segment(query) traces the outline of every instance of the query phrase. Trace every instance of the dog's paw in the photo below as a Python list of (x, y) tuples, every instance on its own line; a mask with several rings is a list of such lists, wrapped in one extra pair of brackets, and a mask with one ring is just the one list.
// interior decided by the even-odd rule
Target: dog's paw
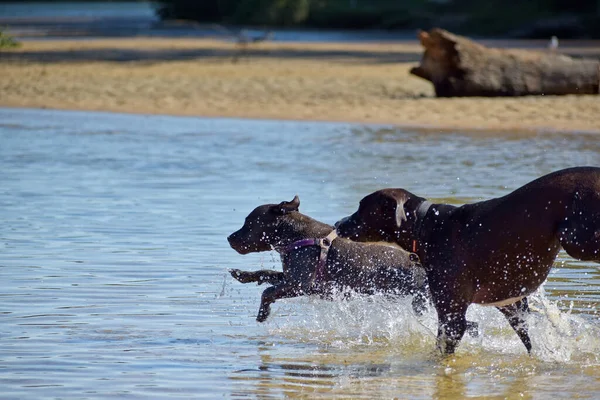
[(479, 325), (477, 322), (471, 321), (467, 321), (467, 331), (468, 335), (474, 338), (478, 337), (479, 335)]
[(233, 278), (237, 280), (242, 283), (246, 283), (253, 282), (252, 274), (248, 272), (239, 270), (240, 269), (230, 269), (229, 272)]
[(265, 321), (268, 318), (269, 314), (270, 313), (266, 312), (259, 311), (259, 312), (256, 318), (256, 321), (261, 323)]

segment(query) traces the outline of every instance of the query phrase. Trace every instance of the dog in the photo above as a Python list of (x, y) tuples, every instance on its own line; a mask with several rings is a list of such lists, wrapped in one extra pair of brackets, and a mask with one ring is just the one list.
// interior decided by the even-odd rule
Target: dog
[(271, 304), (279, 299), (308, 295), (317, 295), (328, 299), (336, 292), (351, 291), (363, 294), (373, 294), (379, 292), (402, 296), (414, 295), (412, 305), (418, 315), (427, 308), (428, 291), (425, 275), (415, 255), (395, 246), (386, 244), (361, 243), (336, 237), (334, 227), (311, 218), (299, 212), (300, 199), (296, 195), (292, 201), (278, 204), (265, 204), (254, 209), (246, 218), (243, 226), (227, 238), (230, 246), (240, 254), (268, 251), (274, 248), (280, 253), (284, 271), (261, 270), (253, 272), (234, 269), (229, 271), (234, 278), (243, 283), (255, 282), (272, 284), (262, 294), (257, 320), (262, 323), (269, 316)]
[(382, 189), (361, 199), (357, 212), (335, 224), (340, 236), (360, 241), (383, 241), (395, 243), (417, 254), (426, 272), (434, 305), (438, 314), (437, 347), (445, 354), (453, 354), (465, 331), (466, 325), (465, 313), (470, 304), (495, 306), (504, 314), (530, 354), (531, 343), (524, 318), (529, 311), (527, 297), (545, 281), (561, 246), (571, 256), (580, 260), (600, 262), (600, 167), (578, 167), (557, 171), (541, 177), (502, 197), (461, 206), (434, 204), (404, 189)]

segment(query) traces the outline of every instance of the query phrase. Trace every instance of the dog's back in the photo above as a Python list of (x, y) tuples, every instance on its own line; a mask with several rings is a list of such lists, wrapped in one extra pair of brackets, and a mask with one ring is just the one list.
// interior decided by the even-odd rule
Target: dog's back
[(397, 246), (393, 246), (377, 243), (360, 243), (338, 237), (333, 243), (330, 250), (328, 260), (328, 270), (331, 277), (336, 283), (363, 293), (387, 292), (402, 295), (414, 294), (422, 290), (426, 283), (425, 272), (420, 265), (416, 256)]

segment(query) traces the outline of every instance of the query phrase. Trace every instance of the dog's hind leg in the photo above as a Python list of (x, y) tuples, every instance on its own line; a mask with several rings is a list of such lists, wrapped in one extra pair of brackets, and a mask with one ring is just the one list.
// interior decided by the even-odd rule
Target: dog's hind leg
[(429, 300), (425, 291), (419, 289), (414, 295), (411, 303), (413, 311), (417, 316), (422, 316), (427, 309)]
[(598, 222), (585, 224), (577, 221), (565, 221), (560, 225), (559, 238), (560, 243), (564, 250), (572, 257), (579, 260), (600, 262), (600, 217)]
[(560, 244), (569, 255), (579, 260), (600, 262), (600, 201), (595, 194), (587, 194), (582, 195), (576, 194), (571, 213), (559, 224), (558, 231)]
[(467, 320), (466, 325), (466, 331), (469, 336), (474, 338), (479, 336), (479, 324), (476, 322)]
[(270, 287), (264, 290), (261, 297), (261, 302), (258, 314), (256, 320), (259, 322), (264, 322), (270, 314), (270, 305), (279, 299), (286, 298), (296, 297), (302, 294), (297, 285), (292, 285), (288, 283), (283, 283), (278, 285)]
[(529, 354), (532, 348), (530, 338), (528, 334), (528, 327), (525, 318), (529, 312), (528, 299), (524, 298), (510, 305), (501, 307), (497, 307), (504, 315), (525, 346)]
[(263, 283), (267, 283), (273, 285), (277, 285), (283, 283), (285, 280), (285, 276), (283, 272), (281, 272), (270, 270), (248, 271), (244, 271), (237, 269), (230, 269), (229, 271), (233, 278), (237, 280), (242, 283), (246, 283), (257, 282), (259, 285)]

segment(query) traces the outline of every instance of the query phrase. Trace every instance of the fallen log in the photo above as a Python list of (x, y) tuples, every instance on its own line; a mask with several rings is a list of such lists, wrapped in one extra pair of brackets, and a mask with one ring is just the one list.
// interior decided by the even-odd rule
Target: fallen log
[(600, 87), (600, 61), (589, 59), (578, 59), (559, 54), (552, 50), (540, 51), (490, 48), (444, 30), (435, 28), (428, 32), (420, 31), (418, 36), (425, 50), (420, 65), (411, 69), (410, 73), (433, 83), (437, 97), (496, 96), (552, 95), (583, 94), (598, 94)]

